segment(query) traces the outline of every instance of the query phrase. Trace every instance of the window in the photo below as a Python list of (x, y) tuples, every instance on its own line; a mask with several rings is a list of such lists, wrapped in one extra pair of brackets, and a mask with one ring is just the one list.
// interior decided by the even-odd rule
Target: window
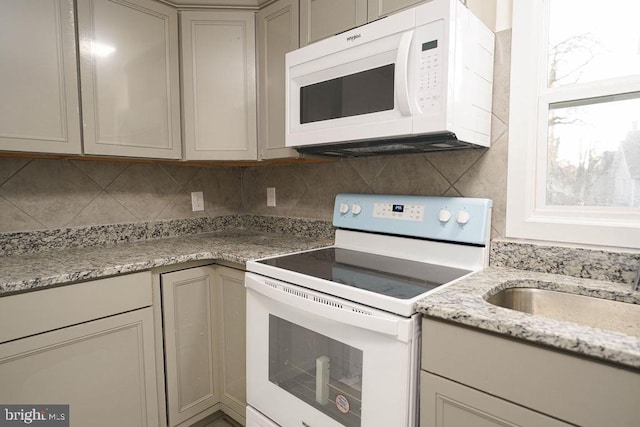
[(640, 248), (640, 26), (636, 23), (640, 12), (640, 2), (633, 0), (612, 0), (605, 2), (586, 2), (582, 0), (545, 0), (541, 1), (515, 1), (513, 7), (512, 64), (507, 219), (507, 237), (636, 248)]

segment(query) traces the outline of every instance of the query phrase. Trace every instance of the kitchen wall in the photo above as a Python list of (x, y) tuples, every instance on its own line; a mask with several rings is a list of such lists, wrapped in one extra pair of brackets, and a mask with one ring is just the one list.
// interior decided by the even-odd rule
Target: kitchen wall
[[(21, 231), (119, 223), (133, 223), (155, 220), (212, 216), (243, 212), (260, 215), (287, 216), (330, 220), (334, 195), (339, 192), (414, 194), (477, 197), (488, 197), (494, 200), (493, 237), (503, 237), (505, 228), (510, 50), (511, 30), (496, 33), (495, 67), (491, 148), (419, 155), (402, 155), (340, 160), (326, 163), (272, 165), (245, 168), (216, 166), (204, 167), (112, 161), (0, 158), (0, 232)], [(190, 195), (191, 191), (204, 191), (205, 212), (191, 212)], [(276, 187), (277, 207), (266, 207), (266, 187)]]
[[(232, 167), (200, 167), (143, 163), (73, 160), (0, 158), (0, 232), (21, 231), (105, 224), (144, 222), (154, 220), (214, 216), (238, 212), (242, 210), (240, 194), (241, 169)], [(204, 191), (205, 212), (191, 212), (190, 191)]]
[[(243, 171), (243, 206), (245, 211), (254, 214), (326, 219), (331, 219), (334, 195), (338, 192), (346, 192), (408, 194), (418, 194), (438, 196), (490, 197), (494, 203), (492, 236), (503, 237), (505, 232), (509, 88), (510, 70), (511, 30), (505, 30), (496, 34), (496, 39), (491, 148), (438, 153), (386, 156), (340, 160), (332, 163), (298, 164), (264, 167), (252, 167)], [(266, 207), (266, 187), (276, 187), (277, 207)]]

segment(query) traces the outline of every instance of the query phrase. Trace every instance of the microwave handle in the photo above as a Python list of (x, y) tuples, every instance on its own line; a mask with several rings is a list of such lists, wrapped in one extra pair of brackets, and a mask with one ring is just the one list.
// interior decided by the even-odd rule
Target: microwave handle
[[(249, 273), (245, 273), (245, 284), (246, 288), (259, 293), (266, 297), (315, 315), (352, 326), (373, 331), (381, 334), (393, 336), (398, 340), (404, 342), (408, 342), (410, 338), (408, 333), (400, 324), (400, 322), (390, 319), (350, 312), (308, 299), (296, 295), (297, 291), (284, 291), (276, 287), (271, 286)], [(282, 283), (284, 287), (295, 288), (293, 287)]]
[(402, 34), (398, 48), (396, 60), (396, 91), (399, 110), (402, 116), (407, 116), (411, 115), (411, 111), (409, 95), (408, 78), (408, 66), (410, 49), (414, 31), (410, 30)]

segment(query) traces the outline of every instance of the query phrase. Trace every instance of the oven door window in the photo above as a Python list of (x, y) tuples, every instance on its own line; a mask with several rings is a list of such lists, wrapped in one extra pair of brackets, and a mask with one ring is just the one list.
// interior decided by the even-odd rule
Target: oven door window
[(360, 350), (270, 314), (269, 319), (269, 381), (322, 412), (347, 427), (359, 427), (361, 423), (362, 372), (363, 352)]

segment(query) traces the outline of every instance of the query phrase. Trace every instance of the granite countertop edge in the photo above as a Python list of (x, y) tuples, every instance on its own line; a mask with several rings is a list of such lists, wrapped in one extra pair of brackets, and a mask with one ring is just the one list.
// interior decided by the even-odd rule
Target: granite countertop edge
[(640, 292), (633, 292), (628, 285), (572, 277), (546, 273), (542, 273), (499, 267), (490, 267), (462, 279), (440, 290), (429, 295), (417, 303), (418, 311), (426, 316), (484, 330), (520, 340), (615, 363), (629, 368), (640, 369), (640, 337), (633, 336), (536, 315), (529, 314), (496, 306), (487, 302), (485, 298), (505, 288), (512, 287), (534, 287), (616, 300), (631, 303), (640, 304)]
[(327, 246), (333, 244), (333, 239), (307, 237), (249, 230), (227, 230), (224, 231), (174, 237), (96, 247), (73, 248), (4, 257), (0, 257), (0, 297), (9, 296), (18, 292), (33, 291), (95, 279), (150, 270), (155, 268), (205, 260), (229, 262), (243, 266), (247, 261), (281, 254)]
[[(202, 260), (223, 261), (244, 265), (248, 260), (333, 245), (333, 239), (294, 235), (296, 234), (238, 229), (103, 246), (54, 250), (29, 254), (0, 257), (0, 298), (20, 292), (30, 291), (112, 276), (150, 270), (155, 268)], [(526, 285), (585, 294), (640, 304), (640, 293), (631, 291), (628, 285), (501, 267), (490, 267), (482, 271), (468, 276), (429, 295), (417, 304), (418, 311), (425, 315), (531, 342), (597, 358), (640, 370), (640, 338), (535, 316), (494, 306), (484, 300), (486, 295), (525, 280)]]

